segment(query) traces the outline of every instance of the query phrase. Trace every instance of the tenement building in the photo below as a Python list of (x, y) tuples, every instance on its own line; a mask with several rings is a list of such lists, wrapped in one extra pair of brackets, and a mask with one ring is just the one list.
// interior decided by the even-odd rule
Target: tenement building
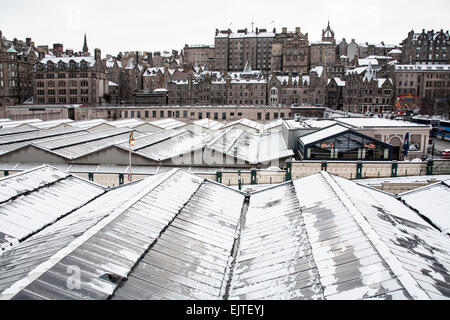
[(47, 57), (39, 61), (34, 68), (34, 102), (40, 104), (79, 104), (95, 106), (102, 105), (105, 101), (105, 95), (109, 93), (109, 81), (107, 78), (106, 70), (101, 60), (101, 51), (95, 48), (95, 56), (75, 57)]
[(346, 77), (342, 95), (343, 107), (345, 111), (359, 113), (370, 113), (379, 114), (392, 111), (394, 102), (394, 82), (389, 78), (379, 78), (376, 73), (371, 64), (370, 64), (362, 74), (354, 73), (349, 73)]
[(27, 38), (25, 42), (15, 39), (11, 41), (3, 38), (1, 30), (0, 33), (0, 107), (9, 106), (19, 104), (24, 102), (33, 96), (33, 88), (32, 71), (38, 58), (34, 45), (30, 38)]
[(169, 105), (223, 105), (227, 104), (232, 105), (267, 105), (267, 81), (261, 71), (253, 71), (248, 61), (243, 72), (232, 72), (222, 75), (216, 72), (204, 72), (195, 76), (192, 74), (185, 80), (172, 80), (167, 84)]
[(402, 53), (402, 64), (450, 64), (449, 49), (450, 51), (450, 38), (449, 31), (444, 32), (443, 29), (436, 32), (433, 30), (426, 32), (424, 28), (421, 33), (415, 33), (413, 30), (408, 33), (408, 37), (402, 41), (403, 48)]
[(322, 106), (325, 104), (326, 90), (326, 74), (323, 67), (317, 67), (310, 71), (309, 75), (297, 76), (290, 75), (284, 76), (271, 76), (268, 82), (268, 103), (270, 106), (305, 105), (305, 104)]
[(183, 50), (183, 63), (188, 64), (195, 66), (207, 66), (210, 70), (214, 70), (214, 65), (215, 51), (214, 46), (210, 45), (188, 45), (186, 44)]
[(246, 29), (239, 30), (235, 33), (229, 29), (220, 31), (216, 29), (215, 44), (215, 70), (224, 72), (229, 71), (239, 71), (243, 69), (248, 61), (253, 70), (261, 70), (267, 73), (271, 70), (271, 65), (272, 43), (275, 37), (276, 30), (269, 32), (265, 29), (257, 29), (250, 32)]
[(281, 33), (277, 34), (276, 35), (272, 43), (271, 71), (274, 72), (280, 71), (289, 72), (294, 72), (300, 74), (304, 74), (308, 73), (309, 67), (309, 48), (308, 33), (302, 34), (298, 26), (294, 32), (288, 32), (287, 28), (283, 28)]
[(401, 103), (409, 101), (414, 103), (420, 100), (426, 99), (430, 101), (434, 101), (437, 99), (441, 99), (450, 97), (450, 64), (442, 65), (435, 64), (433, 65), (417, 65), (397, 65), (393, 66), (396, 85), (398, 103), (403, 104)]

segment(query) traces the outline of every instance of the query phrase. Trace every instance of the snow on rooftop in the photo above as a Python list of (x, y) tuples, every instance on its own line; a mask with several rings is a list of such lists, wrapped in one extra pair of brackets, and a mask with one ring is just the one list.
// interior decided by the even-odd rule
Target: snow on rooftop
[(376, 127), (393, 127), (391, 128), (402, 127), (426, 128), (429, 126), (414, 123), (405, 121), (385, 119), (379, 118), (375, 118), (369, 117), (371, 118), (339, 118), (335, 119), (338, 123), (342, 123), (342, 124), (351, 126), (355, 128)]
[(389, 50), (388, 55), (391, 54), (400, 54), (403, 52), (399, 49), (394, 49), (390, 51)]
[(427, 218), (444, 233), (450, 234), (450, 179), (447, 180), (398, 195), (407, 205), (415, 209), (423, 216)]
[(96, 185), (49, 166), (43, 166), (4, 178), (0, 180), (0, 245), (2, 250), (10, 250), (12, 246), (16, 244), (50, 224), (61, 217), (84, 205), (94, 198), (105, 192), (105, 188)]
[[(323, 172), (248, 195), (248, 199), (240, 192), (180, 170), (171, 170), (150, 178), (111, 190), (36, 234), (2, 255), (0, 291), (1, 299), (116, 299), (179, 299), (222, 300), (227, 294), (232, 300), (299, 299), (448, 299), (450, 295), (445, 280), (449, 275), (450, 263), (446, 257), (450, 252), (450, 239), (433, 228), (414, 211), (394, 197)], [(66, 284), (70, 276), (65, 265), (69, 262), (82, 269), (82, 289), (69, 289)], [(85, 272), (86, 265), (93, 267)], [(52, 281), (58, 276), (59, 282)]]
[(338, 124), (334, 125), (330, 126), (332, 127), (325, 128), (313, 133), (307, 135), (300, 138), (300, 140), (304, 146), (329, 138), (327, 137), (329, 137), (342, 133), (343, 133), (349, 130), (349, 128)]
[(318, 66), (314, 68), (312, 68), (310, 72), (314, 72), (317, 73), (318, 77), (320, 78), (322, 75), (324, 68), (323, 66)]
[(367, 58), (365, 59), (358, 59), (358, 65), (361, 66), (368, 66), (369, 64), (374, 65), (378, 65), (378, 60), (374, 58), (371, 59)]
[(195, 124), (208, 129), (217, 130), (221, 129), (225, 126), (224, 124), (214, 120), (208, 119), (202, 119), (194, 122), (194, 124)]
[(432, 65), (426, 64), (406, 65), (397, 64), (396, 66), (395, 64), (395, 70), (403, 71), (450, 71), (450, 64), (445, 64), (441, 65), (437, 64)]

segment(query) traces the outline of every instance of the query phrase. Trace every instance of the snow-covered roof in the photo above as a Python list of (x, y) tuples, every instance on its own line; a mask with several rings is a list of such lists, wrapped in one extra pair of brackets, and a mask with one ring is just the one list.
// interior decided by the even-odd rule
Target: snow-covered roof
[(219, 34), (216, 38), (224, 37), (229, 37), (230, 39), (245, 38), (270, 38), (275, 37), (275, 34), (271, 32), (265, 32), (256, 34), (255, 32), (248, 32), (247, 34), (245, 33), (232, 33), (228, 36), (228, 34)]
[(362, 66), (364, 67), (358, 67), (351, 69), (349, 69), (345, 71), (346, 75), (354, 74), (358, 74), (359, 75), (366, 71), (367, 70), (367, 66)]
[(428, 128), (428, 126), (414, 123), (405, 121), (393, 120), (381, 118), (369, 117), (367, 118), (339, 118), (335, 119), (337, 122), (356, 128), (384, 127), (393, 127), (391, 128), (401, 127)]
[(207, 148), (234, 158), (245, 161), (251, 164), (258, 164), (290, 157), (294, 155), (293, 151), (288, 149), (281, 132), (264, 135), (260, 135), (259, 133), (251, 133), (235, 127), (231, 127), (230, 129), (224, 130), (207, 145)]
[[(297, 299), (397, 299), (440, 300), (450, 298), (445, 279), (449, 277), (450, 263), (447, 258), (450, 251), (450, 239), (432, 227), (414, 211), (393, 196), (323, 172), (248, 195), (180, 170), (171, 170), (146, 179), (110, 190), (66, 216), (2, 255), (0, 291), (0, 299), (105, 299), (222, 300), (227, 297), (233, 300)], [(81, 271), (81, 289), (66, 286), (74, 275), (66, 270), (68, 263)]]
[(426, 64), (406, 65), (399, 64), (395, 65), (395, 70), (403, 71), (450, 71), (450, 64), (446, 65), (441, 65), (437, 64), (431, 65)]
[(89, 67), (90, 67), (94, 66), (95, 62), (95, 58), (91, 56), (75, 57), (61, 57), (47, 56), (40, 61), (41, 63), (46, 64), (50, 61), (56, 64), (63, 62), (64, 64), (68, 64), (72, 61), (76, 62), (74, 63), (79, 65), (82, 61), (86, 61)]
[(192, 45), (188, 45), (188, 48), (210, 48), (214, 49), (214, 45), (198, 44), (194, 44)]
[(316, 66), (316, 67), (311, 69), (310, 72), (314, 72), (318, 75), (319, 79), (321, 77), (324, 70), (324, 67), (322, 66)]
[(358, 65), (361, 66), (366, 66), (370, 64), (373, 65), (378, 65), (378, 60), (374, 58), (370, 59), (366, 58), (368, 59), (358, 59)]
[(417, 210), (419, 214), (427, 218), (444, 233), (450, 234), (450, 216), (449, 212), (450, 204), (450, 180), (447, 180), (398, 195), (407, 205)]
[(338, 134), (343, 133), (349, 130), (349, 128), (338, 124), (336, 124), (313, 133), (300, 137), (300, 140), (304, 146), (308, 145), (312, 143), (319, 142), (330, 137)]
[(70, 213), (105, 192), (104, 188), (55, 168), (47, 166), (42, 166), (34, 169), (0, 179), (0, 256), (4, 250), (9, 250), (15, 245), (39, 231), (60, 218)]
[[(338, 86), (345, 87), (346, 84), (347, 83), (339, 78), (335, 77), (336, 78), (333, 78)], [(331, 79), (328, 79), (328, 85), (331, 81)]]
[(202, 119), (194, 122), (194, 124), (205, 128), (213, 130), (217, 130), (221, 129), (226, 125), (224, 124), (214, 120), (208, 119)]
[(391, 82), (389, 83), (393, 84), (392, 79), (379, 78), (375, 80), (378, 82), (378, 88), (382, 88), (382, 87), (386, 81)]
[(177, 128), (181, 127), (185, 125), (185, 123), (177, 120), (175, 119), (169, 118), (167, 119), (163, 119), (151, 122), (151, 124), (164, 129), (166, 130), (171, 129)]
[(394, 49), (390, 51), (389, 50), (388, 55), (391, 54), (400, 54), (403, 52), (399, 49)]

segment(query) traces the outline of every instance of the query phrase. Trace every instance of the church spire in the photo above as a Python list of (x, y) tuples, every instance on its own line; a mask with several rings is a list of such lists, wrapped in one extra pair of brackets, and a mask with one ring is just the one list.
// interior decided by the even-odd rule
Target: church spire
[(83, 53), (84, 54), (88, 54), (89, 49), (88, 48), (87, 41), (87, 37), (85, 32), (84, 38)]

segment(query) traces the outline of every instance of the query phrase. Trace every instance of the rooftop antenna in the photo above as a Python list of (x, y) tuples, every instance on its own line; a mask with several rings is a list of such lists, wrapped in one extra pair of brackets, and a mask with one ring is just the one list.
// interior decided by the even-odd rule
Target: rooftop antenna
[(254, 22), (252, 20), (252, 34), (254, 31)]

